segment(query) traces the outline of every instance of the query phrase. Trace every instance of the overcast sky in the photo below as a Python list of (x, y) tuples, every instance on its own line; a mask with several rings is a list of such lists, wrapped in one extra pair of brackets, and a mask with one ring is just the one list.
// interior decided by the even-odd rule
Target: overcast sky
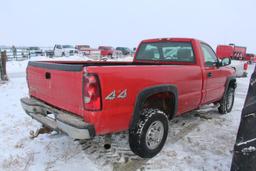
[(214, 47), (218, 44), (225, 44), (234, 43), (241, 46), (247, 46), (249, 52), (256, 53), (256, 0), (149, 0), (81, 0), (0, 0), (1, 7), (0, 12), (1, 19), (0, 30), (0, 45), (27, 45), (52, 46), (57, 43), (64, 44), (88, 44), (94, 47), (101, 45), (124, 46), (134, 47), (143, 39), (163, 37), (192, 37), (200, 39), (208, 43)]

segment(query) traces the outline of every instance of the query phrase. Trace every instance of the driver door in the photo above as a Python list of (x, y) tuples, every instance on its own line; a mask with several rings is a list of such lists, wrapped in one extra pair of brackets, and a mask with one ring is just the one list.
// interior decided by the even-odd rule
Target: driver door
[(203, 100), (203, 103), (208, 103), (213, 102), (220, 99), (223, 96), (225, 88), (225, 82), (226, 78), (225, 75), (222, 74), (222, 70), (216, 66), (216, 63), (218, 60), (215, 54), (215, 53), (210, 46), (204, 43), (201, 43), (201, 47), (203, 52), (205, 63), (205, 70), (204, 74), (205, 84), (205, 96)]

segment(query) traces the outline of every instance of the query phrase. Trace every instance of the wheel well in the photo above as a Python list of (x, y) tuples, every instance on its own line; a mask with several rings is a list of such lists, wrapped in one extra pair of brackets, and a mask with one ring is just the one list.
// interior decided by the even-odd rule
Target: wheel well
[(148, 97), (143, 104), (142, 108), (152, 108), (159, 109), (166, 113), (169, 119), (173, 118), (173, 117), (175, 113), (175, 95), (173, 93), (169, 92), (159, 92), (161, 93), (154, 94)]

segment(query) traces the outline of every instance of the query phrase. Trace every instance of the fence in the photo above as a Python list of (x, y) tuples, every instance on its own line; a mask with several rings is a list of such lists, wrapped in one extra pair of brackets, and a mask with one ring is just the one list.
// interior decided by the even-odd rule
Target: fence
[(1, 49), (2, 51), (6, 50), (7, 54), (7, 59), (8, 61), (13, 60), (24, 60), (29, 58), (29, 53), (27, 49), (16, 49), (16, 54), (14, 53), (12, 48), (3, 48)]

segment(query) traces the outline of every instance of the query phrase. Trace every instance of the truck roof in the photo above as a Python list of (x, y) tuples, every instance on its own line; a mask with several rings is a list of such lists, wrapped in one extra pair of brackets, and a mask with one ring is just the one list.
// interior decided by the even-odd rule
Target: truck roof
[(189, 41), (196, 40), (202, 42), (204, 42), (197, 39), (191, 38), (155, 38), (153, 39), (148, 39), (141, 41), (144, 42), (154, 42), (169, 41)]
[(217, 47), (233, 47), (230, 45), (217, 45)]

